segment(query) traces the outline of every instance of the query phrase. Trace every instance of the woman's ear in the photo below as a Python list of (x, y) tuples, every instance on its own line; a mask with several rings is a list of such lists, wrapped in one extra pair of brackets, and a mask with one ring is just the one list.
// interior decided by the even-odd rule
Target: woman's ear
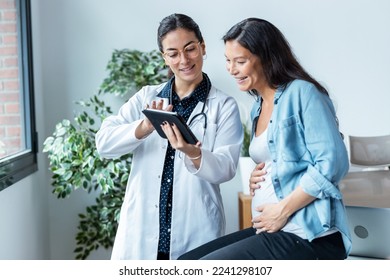
[(205, 42), (203, 42), (199, 45), (201, 46), (201, 50), (202, 56), (205, 56), (206, 54), (206, 49)]
[(166, 66), (169, 66), (169, 64), (168, 64), (166, 59), (165, 58), (164, 54), (161, 52), (160, 53), (163, 59)]

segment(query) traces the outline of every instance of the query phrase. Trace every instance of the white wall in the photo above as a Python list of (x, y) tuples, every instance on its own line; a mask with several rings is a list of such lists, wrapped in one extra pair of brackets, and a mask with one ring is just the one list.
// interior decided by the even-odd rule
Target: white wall
[[(301, 0), (291, 1), (287, 0), (197, 1), (168, 0), (164, 1), (146, 0), (141, 1), (113, 0), (33, 0), (34, 48), (36, 73), (38, 125), (41, 145), (44, 139), (51, 134), (56, 123), (65, 118), (72, 119), (74, 111), (79, 109), (72, 103), (82, 98), (86, 99), (95, 92), (105, 75), (105, 67), (113, 49), (129, 48), (147, 51), (156, 48), (156, 30), (160, 20), (167, 15), (176, 12), (185, 13), (193, 17), (201, 27), (206, 42), (208, 58), (205, 62), (205, 69), (215, 85), (237, 98), (243, 111), (249, 108), (250, 99), (245, 93), (239, 92), (233, 80), (225, 70), (223, 42), (221, 38), (228, 29), (238, 21), (251, 16), (267, 19), (279, 27), (288, 39), (300, 61), (313, 76), (324, 83), (336, 103), (342, 131), (347, 135), (380, 135), (390, 133), (390, 127), (386, 120), (390, 119), (388, 83), (390, 59), (390, 35), (388, 31), (390, 2), (385, 0), (351, 0), (337, 1)], [(35, 258), (72, 259), (78, 212), (83, 212), (86, 205), (92, 202), (92, 198), (81, 192), (67, 200), (57, 200), (50, 192), (50, 175), (47, 171), (47, 162), (41, 161), (39, 175), (35, 175), (0, 193), (0, 221), (4, 227), (10, 227), (7, 232), (0, 231), (0, 250), (9, 243), (19, 254), (0, 253), (0, 258)], [(238, 173), (235, 179), (222, 185), (229, 233), (238, 228), (237, 206), (237, 193), (241, 188)], [(23, 253), (25, 244), (35, 238), (39, 244)], [(109, 252), (104, 252), (93, 257), (106, 258)], [(13, 199), (15, 204), (3, 203)]]

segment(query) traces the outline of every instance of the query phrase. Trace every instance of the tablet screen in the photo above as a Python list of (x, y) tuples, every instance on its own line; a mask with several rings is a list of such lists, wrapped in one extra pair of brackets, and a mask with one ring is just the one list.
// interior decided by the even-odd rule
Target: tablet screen
[(196, 144), (198, 141), (196, 137), (186, 123), (183, 117), (176, 112), (165, 111), (153, 109), (146, 109), (142, 111), (145, 115), (150, 121), (153, 125), (160, 136), (164, 138), (167, 138), (161, 127), (161, 125), (165, 120), (172, 125), (173, 123), (177, 126), (181, 133), (185, 141), (190, 144)]

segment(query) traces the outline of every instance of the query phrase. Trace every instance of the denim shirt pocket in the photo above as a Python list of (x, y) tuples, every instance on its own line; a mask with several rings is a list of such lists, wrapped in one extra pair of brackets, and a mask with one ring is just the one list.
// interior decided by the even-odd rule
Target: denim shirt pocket
[(302, 158), (306, 151), (306, 147), (304, 138), (304, 134), (300, 120), (298, 115), (295, 115), (283, 120), (279, 123), (280, 135), (280, 145), (282, 152), (282, 156), (285, 161), (297, 162)]

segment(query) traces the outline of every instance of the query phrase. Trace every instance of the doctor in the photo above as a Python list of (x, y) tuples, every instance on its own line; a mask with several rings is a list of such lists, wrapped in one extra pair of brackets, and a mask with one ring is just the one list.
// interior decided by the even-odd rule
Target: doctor
[[(121, 211), (119, 224), (111, 259), (177, 259), (180, 255), (225, 233), (225, 217), (219, 185), (233, 178), (236, 172), (243, 134), (238, 107), (234, 99), (214, 87), (206, 74), (202, 72), (203, 58), (206, 54), (205, 43), (198, 25), (188, 16), (181, 14), (172, 14), (162, 20), (158, 29), (158, 45), (166, 64), (174, 74), (168, 82), (154, 86), (145, 86), (125, 103), (120, 109), (118, 114), (105, 119), (96, 135), (97, 149), (101, 156), (108, 158), (116, 158), (128, 153), (133, 153), (133, 162)], [(195, 146), (185, 142), (176, 127), (168, 124), (161, 124), (168, 140), (160, 137), (142, 111), (146, 107), (162, 110), (174, 110), (184, 117), (199, 141)], [(169, 102), (169, 106), (164, 106), (164, 100)]]

